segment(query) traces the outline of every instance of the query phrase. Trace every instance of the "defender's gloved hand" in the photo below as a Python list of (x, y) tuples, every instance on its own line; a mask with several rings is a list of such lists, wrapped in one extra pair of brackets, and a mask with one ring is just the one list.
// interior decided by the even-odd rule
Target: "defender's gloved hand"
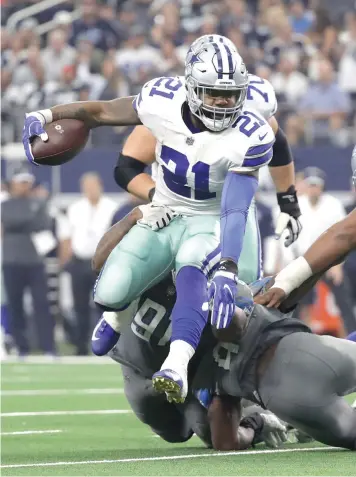
[(288, 439), (287, 428), (281, 420), (277, 416), (270, 412), (260, 414), (264, 422), (264, 425), (260, 437), (265, 443), (269, 447), (274, 448), (278, 448), (282, 446)]

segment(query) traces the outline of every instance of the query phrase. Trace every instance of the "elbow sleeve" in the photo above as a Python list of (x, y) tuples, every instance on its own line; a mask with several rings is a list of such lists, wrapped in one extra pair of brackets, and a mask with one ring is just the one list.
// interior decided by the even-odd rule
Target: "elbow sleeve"
[(144, 172), (146, 165), (138, 160), (129, 156), (123, 155), (121, 152), (114, 170), (114, 178), (116, 183), (121, 187), (126, 190), (127, 190), (128, 185), (135, 177)]
[(293, 158), (291, 150), (286, 136), (283, 130), (279, 127), (276, 134), (275, 138), (276, 138), (275, 142), (273, 146), (273, 155), (272, 159), (269, 164), (270, 167), (274, 167), (283, 166), (287, 165), (293, 162)]

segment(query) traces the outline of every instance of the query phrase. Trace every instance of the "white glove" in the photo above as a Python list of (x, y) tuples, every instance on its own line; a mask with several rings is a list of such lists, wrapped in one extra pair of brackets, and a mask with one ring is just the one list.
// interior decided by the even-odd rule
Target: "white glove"
[(284, 243), (285, 247), (289, 247), (292, 243), (296, 241), (302, 229), (302, 226), (298, 218), (294, 218), (294, 217), (282, 211), (278, 216), (275, 231), (275, 235), (277, 239), (280, 239), (283, 232), (286, 230), (288, 231), (288, 235), (287, 235)]
[(148, 225), (154, 232), (165, 227), (176, 217), (179, 215), (167, 206), (150, 204), (140, 205), (139, 208), (142, 213), (143, 217), (138, 221), (139, 224)]
[(287, 430), (286, 426), (283, 423), (277, 416), (272, 413), (267, 412), (260, 414), (264, 421), (264, 426), (260, 437), (268, 447), (275, 448), (281, 447), (288, 439)]

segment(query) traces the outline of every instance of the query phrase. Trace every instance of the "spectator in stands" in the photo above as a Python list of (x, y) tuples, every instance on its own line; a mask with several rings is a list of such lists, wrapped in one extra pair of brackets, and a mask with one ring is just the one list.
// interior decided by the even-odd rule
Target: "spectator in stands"
[(51, 221), (47, 209), (47, 202), (32, 195), (32, 189), (34, 182), (34, 176), (27, 171), (21, 171), (13, 175), (10, 185), (10, 198), (2, 203), (2, 214), (1, 218), (3, 239), (2, 247), (2, 259), (4, 278), (7, 294), (11, 329), (19, 355), (27, 355), (30, 350), (27, 335), (27, 326), (23, 302), (25, 291), (29, 289), (31, 293), (39, 348), (45, 353), (55, 353), (54, 336), (54, 322), (49, 310), (47, 277), (45, 270), (44, 257), (53, 243), (53, 237), (51, 233)]
[[(332, 22), (330, 12), (324, 6), (327, 0), (323, 0), (314, 10), (315, 18), (313, 25), (308, 35), (316, 49), (324, 56), (330, 59), (334, 52), (335, 47), (337, 47), (337, 32), (336, 25)], [(331, 0), (335, 4), (341, 2), (335, 2)]]
[(306, 38), (304, 35), (293, 33), (292, 28), (286, 16), (278, 19), (273, 19), (272, 29), (273, 35), (271, 39), (266, 42), (265, 47), (265, 59), (271, 66), (275, 66), (279, 63), (280, 57), (283, 53), (295, 55), (300, 62), (304, 58), (314, 53), (314, 49), (309, 46)]
[(5, 66), (7, 66), (8, 61), (8, 58), (7, 58), (10, 46), (10, 35), (7, 29), (3, 27), (1, 27), (1, 31), (0, 32), (1, 36), (0, 38), (1, 58), (1, 69), (2, 71)]
[(37, 20), (33, 17), (29, 17), (22, 21), (20, 25), (16, 34), (21, 36), (24, 43), (25, 50), (32, 45), (36, 45), (40, 48), (40, 40), (36, 32), (36, 28), (39, 24)]
[(289, 7), (289, 19), (294, 33), (306, 34), (310, 29), (313, 24), (314, 16), (312, 12), (306, 9), (305, 0), (291, 0)]
[[(123, 74), (121, 72), (115, 65), (115, 60), (108, 56), (104, 61), (102, 67), (102, 73), (103, 83), (101, 83), (100, 88), (96, 92), (97, 97), (91, 96), (91, 99), (110, 100), (117, 97), (130, 96), (131, 94), (131, 90), (130, 85)], [(122, 127), (105, 127), (101, 132), (99, 128), (92, 130), (91, 136), (92, 146), (97, 147), (110, 145), (120, 147), (129, 133), (133, 128), (124, 126)]]
[(32, 45), (27, 49), (26, 59), (23, 60), (13, 68), (12, 77), (12, 84), (18, 86), (22, 86), (26, 83), (35, 83), (39, 80), (43, 81), (44, 77), (43, 65), (41, 53), (39, 47), (36, 45)]
[(182, 44), (184, 40), (184, 35), (185, 33), (181, 25), (180, 20), (180, 16), (179, 3), (169, 0), (163, 4), (160, 14), (160, 19), (163, 29), (163, 37), (170, 37), (176, 47)]
[(76, 50), (68, 44), (66, 33), (60, 29), (55, 29), (48, 34), (48, 46), (42, 51), (42, 61), (44, 68), (46, 81), (59, 81), (62, 74), (63, 66), (74, 64), (76, 59)]
[(119, 35), (110, 22), (99, 17), (99, 3), (95, 0), (82, 0), (81, 5), (81, 18), (75, 21), (72, 26), (72, 35), (70, 43), (74, 46), (76, 43), (78, 36), (85, 33), (93, 44), (98, 48), (105, 51), (109, 50), (111, 48), (117, 48), (119, 41)]
[(72, 23), (71, 14), (67, 11), (63, 10), (59, 10), (55, 15), (54, 14), (53, 21), (56, 26), (56, 29), (60, 29), (61, 30), (66, 34), (66, 38), (70, 38), (71, 34)]
[(107, 54), (95, 47), (94, 43), (84, 34), (78, 37), (76, 45), (77, 55), (77, 78), (84, 83), (91, 84), (93, 78), (91, 78), (94, 69), (95, 72), (99, 70), (105, 57), (105, 54)]
[(219, 21), (217, 16), (210, 14), (209, 15), (205, 15), (202, 20), (200, 28), (202, 36), (203, 35), (208, 35), (215, 34), (218, 30)]
[(67, 268), (71, 275), (74, 306), (76, 317), (76, 355), (87, 355), (90, 330), (91, 330), (90, 305), (93, 288), (96, 277), (91, 268), (91, 260), (99, 241), (111, 224), (113, 215), (117, 208), (117, 203), (104, 195), (100, 176), (94, 172), (90, 172), (83, 175), (80, 180), (80, 186), (82, 198), (71, 204), (68, 209), (68, 215), (71, 237), (72, 259)]
[(135, 26), (139, 26), (144, 27), (148, 30), (148, 25), (149, 25), (147, 12), (147, 8), (142, 10), (137, 8), (139, 6), (133, 1), (125, 2), (120, 8), (118, 12), (119, 29), (120, 29), (123, 39), (123, 40), (127, 40), (131, 35), (131, 31)]
[(157, 49), (154, 48), (147, 44), (146, 37), (146, 32), (144, 28), (138, 26), (132, 29), (133, 36), (129, 38), (124, 47), (117, 52), (116, 57), (116, 64), (133, 84), (142, 86), (145, 82), (157, 75), (162, 65), (162, 57)]
[[(326, 174), (317, 167), (309, 167), (304, 170), (306, 187), (305, 194), (299, 197), (299, 203), (302, 214), (301, 221), (303, 228), (298, 239), (292, 247), (295, 251), (297, 256), (303, 255), (310, 246), (318, 237), (330, 227), (345, 217), (345, 210), (341, 202), (337, 199), (329, 194), (324, 192)], [(349, 285), (347, 278), (344, 273), (343, 264), (339, 264), (331, 268), (325, 275), (323, 279), (329, 287), (334, 295), (335, 299), (345, 323), (346, 330), (350, 333), (356, 329), (356, 322), (353, 310)]]
[(168, 38), (161, 43), (161, 47), (160, 51), (162, 58), (160, 68), (162, 74), (169, 76), (178, 76), (184, 74), (184, 59), (183, 63), (176, 52), (176, 49), (172, 41)]
[(344, 131), (345, 120), (350, 109), (350, 102), (349, 98), (340, 88), (335, 81), (335, 73), (330, 62), (325, 60), (319, 62), (319, 70), (318, 81), (310, 86), (300, 105), (300, 112), (306, 121), (305, 125), (306, 129), (306, 133), (310, 133), (316, 141), (324, 141), (329, 139), (336, 142)]
[(295, 111), (301, 98), (305, 96), (308, 86), (308, 80), (306, 76), (298, 70), (298, 58), (291, 54), (284, 53), (280, 58), (278, 66), (278, 71), (271, 75), (270, 80), (276, 92), (279, 102), (279, 107), (281, 102), (286, 103), (290, 109)]
[(77, 68), (75, 64), (70, 64), (63, 67), (62, 69), (60, 78), (58, 82), (49, 82), (45, 85), (43, 103), (46, 107), (50, 107), (56, 104), (68, 103), (87, 99), (88, 86), (77, 78)]
[(355, 82), (356, 74), (356, 12), (349, 12), (346, 16), (345, 20), (347, 31), (342, 32), (339, 37), (340, 43), (342, 44), (343, 52), (339, 66), (339, 84), (342, 90), (352, 95), (352, 99), (356, 100), (356, 80)]
[(235, 28), (245, 36), (250, 35), (254, 28), (254, 21), (253, 17), (247, 8), (246, 1), (244, 0), (226, 0), (223, 2), (225, 6), (225, 11), (221, 19), (220, 25), (221, 31), (226, 33), (231, 27)]

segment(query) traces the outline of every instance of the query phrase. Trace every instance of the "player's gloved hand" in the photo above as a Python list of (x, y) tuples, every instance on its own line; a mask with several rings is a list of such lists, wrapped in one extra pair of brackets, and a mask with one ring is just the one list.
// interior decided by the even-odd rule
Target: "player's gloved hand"
[(268, 447), (275, 448), (281, 447), (288, 439), (288, 435), (287, 428), (281, 420), (277, 416), (270, 412), (260, 414), (264, 422), (264, 425), (260, 437)]
[(143, 217), (138, 221), (139, 224), (148, 225), (154, 232), (165, 227), (176, 217), (179, 215), (167, 206), (161, 205), (156, 205), (150, 203), (138, 207), (142, 213)]
[[(44, 125), (48, 122), (52, 122), (46, 119), (46, 115), (48, 115), (48, 111), (52, 114), (49, 109), (44, 111), (40, 111), (27, 113), (25, 119), (22, 141), (27, 159), (33, 164), (38, 165), (35, 161), (32, 152), (31, 147), (31, 143), (36, 136), (40, 137), (42, 141), (46, 142), (48, 139), (48, 135), (44, 129)], [(50, 117), (47, 118), (50, 119)]]
[(208, 290), (208, 298), (211, 308), (211, 324), (218, 329), (227, 328), (232, 320), (235, 308), (235, 299), (237, 292), (237, 266), (233, 261), (224, 259), (221, 260), (218, 268), (214, 274)]
[(277, 219), (275, 234), (276, 238), (279, 240), (284, 230), (288, 230), (288, 234), (284, 243), (285, 247), (289, 247), (292, 243), (296, 241), (302, 229), (302, 226), (299, 220), (301, 213), (296, 192), (294, 186), (291, 186), (285, 193), (277, 193), (277, 200), (281, 211)]

